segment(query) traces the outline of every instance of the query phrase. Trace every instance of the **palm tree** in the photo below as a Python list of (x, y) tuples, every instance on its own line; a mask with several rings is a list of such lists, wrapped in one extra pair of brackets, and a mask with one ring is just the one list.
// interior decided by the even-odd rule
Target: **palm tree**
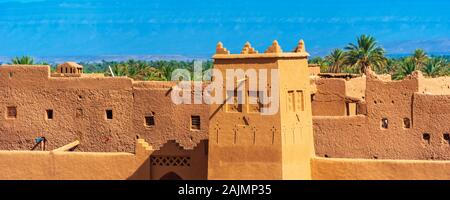
[(340, 49), (335, 49), (329, 54), (331, 55), (326, 56), (325, 59), (329, 64), (330, 68), (329, 67), (329, 72), (334, 73), (340, 73), (344, 64), (345, 64), (346, 60), (346, 56), (344, 51)]
[(315, 64), (319, 66), (320, 67), (320, 71), (323, 72), (329, 71), (329, 67), (327, 62), (321, 57), (320, 56), (316, 56), (309, 60), (310, 65), (311, 64)]
[(411, 74), (418, 69), (414, 61), (410, 58), (406, 58), (400, 63), (399, 67), (395, 73), (392, 78), (395, 80), (399, 80), (402, 79)]
[(172, 77), (172, 73), (176, 68), (172, 65), (164, 65), (158, 70), (161, 72), (162, 76), (166, 81), (170, 81)]
[(388, 58), (387, 57), (386, 65), (380, 70), (375, 72), (378, 74), (394, 74), (399, 67), (400, 65), (403, 61), (402, 59)]
[(27, 56), (24, 56), (20, 57), (16, 57), (12, 59), (12, 63), (15, 65), (33, 65), (34, 63), (34, 59), (31, 57)]
[(423, 67), (422, 70), (426, 75), (431, 77), (435, 77), (441, 74), (441, 73), (444, 69), (445, 63), (447, 62), (441, 58), (432, 58), (425, 62)]
[(361, 73), (365, 73), (373, 67), (377, 67), (380, 71), (386, 64), (386, 59), (384, 55), (385, 52), (384, 49), (379, 46), (376, 41), (372, 36), (361, 35), (357, 39), (357, 44), (349, 43), (344, 49), (348, 51), (347, 56), (347, 62), (354, 67), (357, 67)]
[(112, 70), (115, 76), (127, 76), (128, 74), (128, 69), (126, 65), (121, 64), (117, 64), (112, 66)]
[(419, 69), (424, 66), (425, 63), (428, 59), (428, 57), (426, 53), (423, 49), (416, 49), (413, 53), (412, 57), (413, 61), (414, 63), (415, 61), (416, 66), (420, 68)]

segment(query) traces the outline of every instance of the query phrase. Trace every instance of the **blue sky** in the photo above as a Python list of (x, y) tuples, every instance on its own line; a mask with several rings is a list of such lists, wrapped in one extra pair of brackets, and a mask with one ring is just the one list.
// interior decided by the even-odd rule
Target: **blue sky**
[(214, 52), (216, 43), (221, 40), (231, 52), (239, 52), (246, 41), (250, 41), (259, 51), (264, 51), (276, 38), (285, 50), (292, 50), (300, 38), (305, 40), (307, 49), (313, 56), (327, 54), (331, 49), (345, 46), (348, 42), (353, 42), (356, 36), (364, 33), (373, 35), (389, 53), (407, 53), (416, 48), (423, 48), (429, 52), (450, 53), (450, 1), (442, 0), (379, 0), (375, 1), (351, 0), (334, 1), (330, 0), (280, 0), (276, 1), (240, 0), (215, 1), (209, 0), (80, 0), (76, 1), (60, 0), (0, 0), (0, 56), (30, 55), (35, 56), (123, 55), (143, 55), (147, 54), (211, 56)]

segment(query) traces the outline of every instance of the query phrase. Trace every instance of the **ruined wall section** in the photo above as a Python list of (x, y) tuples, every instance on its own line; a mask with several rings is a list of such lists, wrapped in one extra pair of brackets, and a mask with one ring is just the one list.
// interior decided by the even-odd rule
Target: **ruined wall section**
[(350, 79), (345, 81), (345, 93), (347, 97), (350, 97), (363, 100), (365, 99), (366, 81), (366, 77), (364, 76), (360, 77), (352, 78)]
[(328, 78), (312, 79), (312, 85), (315, 89), (312, 95), (313, 116), (349, 116), (359, 114), (366, 114), (365, 94), (366, 86), (366, 78), (364, 76), (349, 79), (337, 78)]
[(370, 147), (373, 158), (385, 158), (414, 159), (421, 158), (418, 154), (414, 152), (417, 144), (413, 137), (408, 137), (414, 130), (414, 123), (412, 114), (413, 110), (412, 106), (414, 93), (418, 91), (418, 79), (414, 76), (410, 76), (401, 81), (386, 81), (371, 77), (367, 79), (366, 100), (367, 107), (368, 127), (370, 134), (365, 143)]
[(450, 147), (449, 142), (450, 138), (447, 123), (450, 119), (450, 97), (446, 95), (428, 95), (419, 93), (419, 79), (416, 73), (402, 81), (387, 81), (372, 77), (367, 79), (366, 101), (367, 109), (367, 115), (362, 115), (346, 117), (326, 116), (322, 117), (314, 116), (314, 127), (316, 151), (316, 155), (323, 157), (356, 158), (383, 159), (399, 159), (426, 160), (430, 159), (445, 160), (449, 159)]
[(443, 77), (431, 78), (427, 78), (422, 75), (422, 73), (418, 72), (420, 74), (419, 77), (419, 93), (427, 94), (440, 95), (450, 95), (450, 77), (445, 76)]

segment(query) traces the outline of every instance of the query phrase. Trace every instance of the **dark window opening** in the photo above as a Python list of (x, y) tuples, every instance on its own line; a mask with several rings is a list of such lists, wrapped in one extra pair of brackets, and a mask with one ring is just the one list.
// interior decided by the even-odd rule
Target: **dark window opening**
[(109, 118), (109, 120), (113, 119), (113, 111), (111, 110), (106, 110), (106, 116), (108, 120)]
[(201, 125), (200, 122), (200, 116), (191, 116), (191, 129), (194, 130), (200, 130)]
[(53, 119), (53, 110), (49, 109), (50, 110), (46, 110), (47, 118), (48, 119)]
[(404, 128), (410, 128), (411, 126), (410, 119), (408, 118), (404, 118), (403, 121)]
[(443, 139), (448, 143), (450, 144), (450, 134), (448, 133), (444, 133), (443, 135)]
[(16, 107), (12, 106), (11, 107), (7, 107), (7, 117), (10, 118), (16, 118), (17, 116), (17, 111)]
[(388, 127), (388, 119), (386, 118), (382, 118), (381, 122), (381, 126), (383, 129), (387, 129)]
[(154, 116), (145, 116), (145, 123), (147, 127), (150, 127), (155, 125)]
[(11, 78), (13, 76), (13, 72), (9, 72), (9, 77)]
[(423, 140), (425, 140), (429, 145), (431, 138), (431, 137), (429, 133), (423, 133)]

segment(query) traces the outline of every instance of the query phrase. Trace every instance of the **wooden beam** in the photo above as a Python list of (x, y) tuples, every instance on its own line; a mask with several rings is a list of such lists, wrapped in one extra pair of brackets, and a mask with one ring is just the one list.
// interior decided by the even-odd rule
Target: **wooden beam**
[(55, 151), (67, 151), (74, 148), (80, 144), (81, 143), (77, 140), (73, 142), (59, 148), (52, 150)]

